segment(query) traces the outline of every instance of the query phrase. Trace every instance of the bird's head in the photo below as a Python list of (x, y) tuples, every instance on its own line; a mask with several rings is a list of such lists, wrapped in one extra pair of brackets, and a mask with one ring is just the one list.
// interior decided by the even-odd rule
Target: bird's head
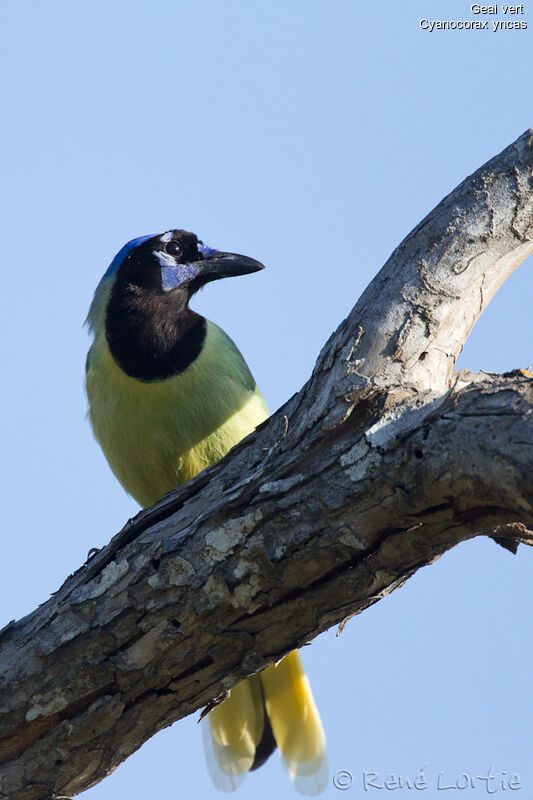
[(159, 296), (162, 303), (167, 297), (175, 311), (187, 307), (191, 297), (196, 291), (209, 282), (222, 278), (242, 275), (258, 271), (265, 267), (260, 262), (246, 256), (222, 251), (206, 246), (194, 233), (179, 229), (173, 229), (160, 234), (138, 237), (127, 242), (116, 255), (98, 285), (87, 318), (87, 323), (92, 332), (102, 328), (109, 299), (113, 290), (133, 294)]
[(133, 286), (157, 291), (168, 292), (178, 289), (184, 294), (187, 300), (200, 288), (207, 283), (222, 278), (247, 274), (261, 270), (265, 267), (254, 259), (239, 254), (224, 252), (208, 247), (193, 233), (178, 228), (161, 234), (146, 236), (131, 240), (117, 253), (103, 279), (115, 276)]

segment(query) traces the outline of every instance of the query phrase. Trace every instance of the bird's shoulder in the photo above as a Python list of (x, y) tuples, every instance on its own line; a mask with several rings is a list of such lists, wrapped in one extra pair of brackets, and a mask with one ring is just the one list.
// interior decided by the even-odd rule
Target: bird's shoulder
[(212, 357), (215, 361), (224, 365), (227, 369), (231, 367), (231, 374), (235, 379), (239, 379), (242, 384), (248, 391), (253, 392), (258, 388), (249, 367), (237, 346), (227, 333), (217, 325), (209, 320), (207, 320), (207, 331), (204, 346), (207, 355)]

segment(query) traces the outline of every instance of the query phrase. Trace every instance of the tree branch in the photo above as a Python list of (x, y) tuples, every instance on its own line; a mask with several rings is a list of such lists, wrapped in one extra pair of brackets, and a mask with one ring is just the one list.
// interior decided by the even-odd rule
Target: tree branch
[(322, 351), (309, 382), (284, 407), (221, 461), (135, 518), (34, 613), (0, 631), (0, 798), (31, 800), (78, 793), (100, 780), (159, 729), (207, 704), (235, 683), (331, 626), (368, 607), (457, 543), (481, 534), (507, 541), (533, 543), (533, 511), (531, 494), (533, 383), (522, 371), (502, 376), (453, 373), (454, 363), (472, 326), (502, 282), (533, 250), (533, 134), (530, 130), (454, 190), (405, 238)]

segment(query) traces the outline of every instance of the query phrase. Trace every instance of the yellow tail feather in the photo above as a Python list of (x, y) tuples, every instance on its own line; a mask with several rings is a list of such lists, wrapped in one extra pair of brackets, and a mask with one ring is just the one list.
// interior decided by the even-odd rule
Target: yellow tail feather
[(237, 787), (254, 763), (256, 748), (263, 734), (265, 707), (275, 740), (292, 781), (300, 793), (313, 796), (319, 794), (326, 788), (328, 777), (325, 734), (298, 651), (293, 651), (277, 665), (271, 665), (260, 673), (234, 687), (229, 698), (210, 712), (204, 724), (204, 744), (210, 775), (217, 788), (223, 791), (232, 791)]
[(244, 776), (252, 767), (255, 757), (256, 748), (261, 739), (264, 726), (264, 704), (259, 676), (253, 676), (249, 679), (241, 682), (232, 689), (229, 698), (214, 708), (209, 714), (207, 720), (212, 740), (208, 742), (204, 739), (209, 772), (216, 786), (223, 791), (230, 791), (236, 788), (240, 781), (232, 781), (232, 777)]
[(326, 788), (328, 777), (325, 737), (320, 717), (298, 651), (293, 651), (276, 665), (271, 665), (260, 673), (266, 708), (276, 742), (288, 771), (289, 775), (295, 786), (302, 794), (311, 795), (319, 794)]

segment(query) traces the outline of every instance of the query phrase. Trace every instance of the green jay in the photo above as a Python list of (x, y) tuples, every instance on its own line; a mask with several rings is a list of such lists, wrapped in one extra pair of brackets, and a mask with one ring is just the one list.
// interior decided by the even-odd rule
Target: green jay
[[(268, 416), (266, 405), (243, 357), (231, 339), (219, 327), (188, 307), (193, 294), (207, 283), (222, 278), (247, 274), (263, 269), (263, 265), (251, 258), (206, 247), (193, 233), (178, 229), (131, 240), (119, 251), (97, 287), (87, 320), (94, 339), (87, 358), (86, 381), (90, 421), (95, 435), (117, 479), (142, 507), (148, 506), (219, 459)], [(231, 689), (229, 697), (209, 712), (203, 728), (209, 774), (218, 788), (227, 791), (234, 789), (247, 772), (263, 764), (277, 746), (296, 788), (304, 794), (319, 794), (328, 782), (324, 730), (297, 650)]]

